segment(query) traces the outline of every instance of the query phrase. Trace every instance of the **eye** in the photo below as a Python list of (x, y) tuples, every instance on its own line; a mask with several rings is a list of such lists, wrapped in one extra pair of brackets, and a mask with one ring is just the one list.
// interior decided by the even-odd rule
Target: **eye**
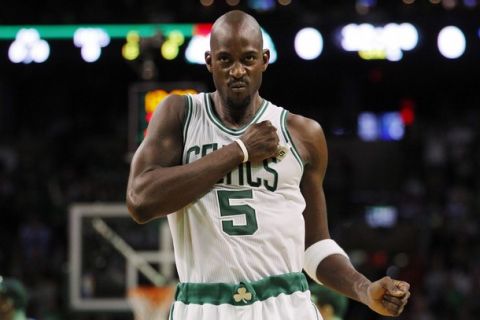
[(228, 63), (229, 61), (229, 57), (224, 55), (218, 57), (218, 61), (221, 63)]
[(253, 55), (248, 55), (245, 57), (245, 61), (247, 62), (251, 62), (255, 61), (256, 57)]
[(254, 65), (258, 59), (258, 56), (256, 54), (252, 53), (251, 54), (247, 54), (243, 57), (242, 62), (246, 65), (251, 66), (249, 65)]

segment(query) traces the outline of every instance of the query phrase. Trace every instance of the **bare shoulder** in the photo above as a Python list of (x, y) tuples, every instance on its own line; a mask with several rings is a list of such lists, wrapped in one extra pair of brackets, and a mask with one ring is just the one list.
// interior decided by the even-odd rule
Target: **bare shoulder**
[(148, 125), (145, 138), (137, 150), (133, 158), (134, 170), (141, 172), (146, 168), (154, 166), (171, 166), (180, 164), (183, 145), (183, 137), (182, 130), (186, 108), (186, 97), (178, 95), (169, 95), (158, 105)]
[(185, 116), (186, 97), (184, 96), (172, 94), (167, 96), (157, 107), (149, 125), (148, 131), (159, 129), (157, 126), (164, 127), (166, 121), (170, 125), (181, 124)]
[(288, 129), (304, 161), (308, 164), (316, 163), (321, 158), (326, 157), (326, 143), (323, 130), (320, 124), (313, 119), (292, 113), (288, 113), (287, 123)]

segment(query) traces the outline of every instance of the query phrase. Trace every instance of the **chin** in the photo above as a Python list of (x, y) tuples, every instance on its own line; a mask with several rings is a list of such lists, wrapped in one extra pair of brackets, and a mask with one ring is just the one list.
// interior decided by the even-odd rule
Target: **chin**
[(247, 96), (241, 97), (227, 97), (227, 105), (235, 109), (243, 109), (247, 107), (250, 103), (251, 102), (251, 98), (248, 94)]

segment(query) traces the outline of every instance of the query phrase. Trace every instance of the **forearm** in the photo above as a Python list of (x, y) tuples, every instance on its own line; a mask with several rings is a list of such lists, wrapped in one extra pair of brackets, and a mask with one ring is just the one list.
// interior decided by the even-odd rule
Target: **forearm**
[(318, 265), (316, 274), (319, 281), (320, 281), (326, 286), (364, 304), (368, 304), (367, 289), (371, 282), (363, 275), (357, 271), (345, 256), (334, 254), (336, 255), (331, 255), (326, 258)]
[(170, 167), (159, 167), (147, 169), (136, 177), (132, 179), (127, 191), (127, 204), (131, 213), (137, 221), (143, 223), (155, 218), (177, 211), (209, 191), (213, 186), (217, 182), (241, 163), (243, 159), (243, 154), (236, 143), (232, 143), (203, 157), (198, 160), (188, 164)]

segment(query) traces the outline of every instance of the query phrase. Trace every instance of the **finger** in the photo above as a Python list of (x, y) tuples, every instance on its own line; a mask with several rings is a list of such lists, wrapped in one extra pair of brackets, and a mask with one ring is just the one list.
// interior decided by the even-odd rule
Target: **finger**
[(395, 284), (396, 287), (403, 291), (408, 291), (410, 288), (410, 284), (404, 281), (394, 280)]
[(385, 300), (382, 300), (382, 304), (384, 308), (385, 308), (388, 313), (393, 315), (397, 313), (400, 307), (397, 305)]
[(389, 314), (397, 316), (398, 315), (402, 312), (403, 312), (404, 306), (405, 305), (398, 305), (388, 301), (387, 302), (384, 298), (382, 301), (383, 308), (384, 307)]
[[(407, 292), (405, 296), (401, 299), (389, 295), (385, 295), (382, 301), (383, 304), (384, 302), (385, 309), (386, 307), (389, 311), (401, 313), (408, 302), (408, 300), (410, 296), (410, 292)], [(395, 307), (392, 305), (395, 305), (397, 309), (395, 311)]]
[(404, 304), (403, 302), (403, 298), (400, 298), (389, 295), (384, 295), (383, 300), (384, 300), (398, 306), (400, 306)]
[(407, 292), (407, 293), (403, 299), (402, 297), (402, 302), (405, 306), (406, 305), (410, 296), (410, 292)]
[(388, 292), (384, 294), (383, 298), (389, 297), (387, 299), (387, 300), (391, 300), (395, 299), (399, 301), (408, 300), (408, 299), (410, 296), (410, 291), (406, 292), (401, 296), (395, 296), (388, 293)]
[(383, 287), (387, 292), (387, 294), (398, 297), (402, 297), (405, 295), (406, 291), (399, 288), (399, 286), (401, 283), (401, 281), (391, 279), (390, 277), (386, 277), (382, 278), (382, 283)]

